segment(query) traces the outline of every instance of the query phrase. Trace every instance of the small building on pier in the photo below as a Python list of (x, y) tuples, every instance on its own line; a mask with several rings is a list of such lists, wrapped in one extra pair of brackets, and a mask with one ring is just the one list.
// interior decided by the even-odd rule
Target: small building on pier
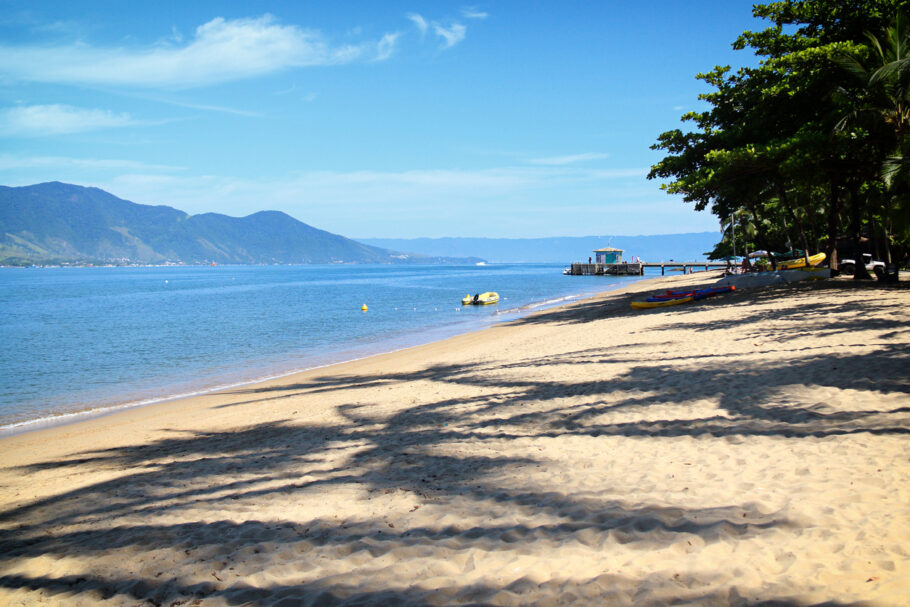
[(623, 250), (610, 247), (604, 247), (593, 251), (595, 254), (595, 263), (602, 264), (617, 264), (622, 263), (622, 256)]

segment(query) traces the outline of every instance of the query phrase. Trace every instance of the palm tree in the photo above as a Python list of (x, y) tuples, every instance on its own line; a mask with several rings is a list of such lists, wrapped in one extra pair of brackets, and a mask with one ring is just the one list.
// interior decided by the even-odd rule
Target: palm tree
[(890, 234), (894, 227), (900, 228), (905, 237), (910, 234), (910, 214), (907, 203), (910, 192), (910, 15), (899, 12), (885, 29), (877, 36), (870, 32), (864, 32), (869, 44), (856, 53), (840, 55), (838, 62), (848, 73), (855, 84), (852, 94), (841, 88), (841, 96), (850, 98), (853, 109), (841, 119), (837, 126), (839, 130), (857, 127), (865, 132), (870, 142), (878, 152), (881, 179), (885, 196), (881, 200), (886, 253), (890, 262)]

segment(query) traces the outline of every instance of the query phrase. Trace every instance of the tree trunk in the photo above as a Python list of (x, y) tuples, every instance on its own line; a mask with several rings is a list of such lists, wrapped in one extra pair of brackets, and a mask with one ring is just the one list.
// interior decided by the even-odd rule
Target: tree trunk
[(827, 227), (828, 243), (826, 253), (828, 261), (828, 267), (833, 270), (837, 270), (838, 263), (837, 239), (841, 204), (840, 191), (836, 184), (832, 181), (831, 186), (831, 198), (828, 215), (828, 223)]
[(884, 249), (885, 261), (888, 264), (892, 263), (891, 249), (890, 245), (891, 235), (891, 199), (887, 192), (884, 195), (882, 203), (882, 221), (880, 225), (882, 240), (882, 244)]
[(853, 240), (854, 272), (854, 280), (867, 280), (871, 278), (865, 266), (861, 242), (861, 210), (859, 198), (858, 187), (857, 183), (852, 183), (850, 187), (851, 207), (851, 235)]
[(892, 257), (890, 243), (891, 236), (891, 232), (890, 219), (886, 219), (883, 228), (885, 231), (884, 236), (885, 260), (887, 264), (892, 264)]

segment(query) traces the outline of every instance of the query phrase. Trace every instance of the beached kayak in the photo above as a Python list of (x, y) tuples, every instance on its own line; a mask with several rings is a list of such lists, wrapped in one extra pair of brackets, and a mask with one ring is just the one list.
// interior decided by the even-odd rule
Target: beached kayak
[(688, 291), (675, 291), (669, 290), (665, 293), (661, 294), (655, 294), (645, 300), (648, 302), (656, 302), (682, 298), (691, 297), (695, 300), (698, 300), (735, 290), (735, 286), (728, 285), (726, 286), (713, 287)]
[[(807, 266), (805, 258), (800, 258), (783, 261), (778, 264), (778, 269), (783, 270), (803, 268)], [(809, 257), (809, 266), (815, 266), (823, 262), (826, 258), (826, 253), (819, 253)]]
[(656, 301), (646, 301), (642, 302), (636, 301), (631, 302), (631, 307), (635, 309), (646, 309), (671, 306), (694, 301), (694, 296), (689, 296), (687, 297), (682, 297), (671, 299), (667, 299)]

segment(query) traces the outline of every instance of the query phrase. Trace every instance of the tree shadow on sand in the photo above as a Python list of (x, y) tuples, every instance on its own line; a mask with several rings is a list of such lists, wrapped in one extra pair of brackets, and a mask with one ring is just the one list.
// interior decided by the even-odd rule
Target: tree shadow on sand
[(581, 582), (570, 580), (552, 580), (538, 583), (523, 577), (502, 587), (473, 584), (427, 589), (414, 585), (406, 588), (365, 591), (361, 586), (339, 581), (330, 585), (319, 582), (254, 587), (241, 582), (227, 587), (219, 580), (186, 585), (176, 579), (140, 578), (119, 581), (116, 589), (110, 580), (99, 576), (28, 577), (13, 575), (0, 577), (0, 582), (5, 588), (41, 591), (45, 596), (65, 601), (77, 596), (97, 601), (119, 600), (133, 604), (138, 600), (147, 605), (199, 605), (203, 599), (214, 599), (229, 605), (475, 605), (623, 605), (662, 604), (723, 605), (759, 607), (847, 607), (866, 603), (831, 601), (808, 603), (793, 599), (755, 599), (741, 595), (736, 589), (723, 587), (724, 578), (710, 580), (711, 588), (703, 590), (686, 590), (695, 583), (690, 576), (678, 575), (671, 579), (646, 579), (650, 590), (647, 595), (639, 591), (637, 581), (617, 575), (604, 574)]

